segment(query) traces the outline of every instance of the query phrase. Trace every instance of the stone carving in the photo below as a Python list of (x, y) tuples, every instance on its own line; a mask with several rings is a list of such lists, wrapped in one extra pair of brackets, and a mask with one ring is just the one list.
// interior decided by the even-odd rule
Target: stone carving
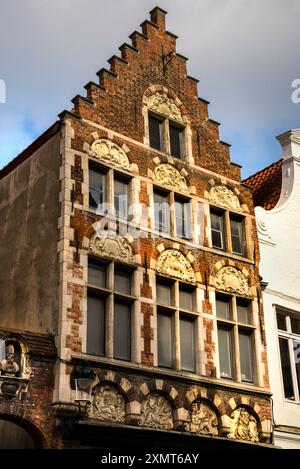
[(88, 415), (89, 418), (105, 421), (123, 423), (125, 420), (125, 401), (123, 397), (116, 388), (107, 384), (101, 384), (96, 387), (93, 393), (93, 400), (89, 408)]
[(89, 251), (93, 254), (103, 257), (113, 258), (122, 262), (129, 263), (134, 263), (133, 253), (130, 245), (126, 238), (123, 238), (103, 233), (99, 234), (95, 233), (90, 240), (89, 247)]
[(209, 199), (211, 203), (219, 205), (229, 209), (237, 211), (241, 211), (241, 208), (239, 200), (237, 196), (229, 189), (225, 186), (213, 186), (210, 191), (209, 194)]
[(215, 413), (209, 406), (209, 405), (202, 401), (194, 401), (190, 408), (190, 421), (187, 425), (187, 430), (191, 432), (200, 433), (198, 434), (214, 435), (214, 436), (218, 435), (218, 421), (217, 417)]
[(157, 92), (149, 98), (148, 103), (148, 109), (158, 113), (172, 120), (182, 123), (183, 121), (182, 117), (181, 112), (175, 101), (171, 98), (168, 97), (166, 93), (161, 93)]
[(6, 357), (1, 363), (1, 374), (7, 376), (16, 376), (19, 371), (19, 366), (15, 359), (15, 353), (13, 344), (8, 344), (6, 347)]
[(110, 164), (116, 167), (121, 168), (125, 170), (130, 170), (130, 164), (127, 156), (123, 149), (114, 143), (108, 140), (102, 139), (98, 139), (92, 143), (89, 153), (91, 156), (106, 163)]
[(239, 439), (246, 440), (254, 442), (258, 442), (259, 440), (257, 425), (257, 422), (254, 416), (253, 416), (244, 408), (238, 408), (233, 412), (231, 416), (232, 420), (231, 431), (228, 435), (228, 438), (235, 439)]
[(153, 392), (148, 395), (142, 404), (142, 412), (141, 416), (140, 425), (155, 428), (172, 429), (173, 427), (172, 411), (171, 406), (167, 399), (164, 396), (164, 395), (158, 392)]
[(161, 253), (157, 260), (156, 269), (157, 273), (172, 277), (174, 277), (187, 282), (195, 283), (195, 274), (192, 267), (190, 263), (184, 255), (178, 250), (168, 249)]
[(265, 237), (270, 238), (270, 233), (269, 228), (267, 223), (266, 218), (265, 210), (261, 207), (256, 207), (255, 209), (256, 221), (257, 229), (260, 234)]
[(172, 166), (168, 164), (161, 164), (154, 168), (153, 176), (154, 180), (160, 184), (172, 187), (172, 188), (177, 189), (181, 191), (188, 191), (187, 184), (185, 178), (181, 175), (177, 169)]
[(244, 295), (249, 295), (249, 289), (246, 277), (244, 275), (241, 271), (233, 267), (229, 266), (225, 266), (220, 269), (217, 273), (215, 279), (215, 285), (216, 289), (225, 291), (229, 293), (234, 293)]

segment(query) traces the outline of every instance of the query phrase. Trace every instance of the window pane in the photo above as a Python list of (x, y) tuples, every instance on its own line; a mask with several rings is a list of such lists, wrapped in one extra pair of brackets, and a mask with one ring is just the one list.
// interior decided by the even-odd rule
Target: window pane
[(244, 221), (240, 219), (235, 218), (231, 218), (230, 221), (231, 228), (232, 248), (233, 253), (243, 255), (245, 254), (244, 237), (244, 228), (243, 230)]
[(175, 201), (175, 207), (176, 229), (176, 235), (183, 238), (190, 239), (192, 231), (191, 222), (191, 205), (189, 201), (184, 201), (177, 199)]
[(249, 324), (250, 322), (250, 303), (238, 300), (237, 301), (237, 316), (238, 322), (246, 324)]
[(95, 262), (89, 260), (88, 265), (88, 283), (97, 287), (101, 288), (105, 288), (106, 284), (106, 268), (105, 266)]
[(219, 213), (211, 212), (211, 228), (212, 242), (212, 246), (219, 249), (225, 249), (225, 244), (224, 239), (225, 241), (224, 226), (224, 219), (223, 215)]
[(233, 375), (232, 358), (232, 347), (231, 330), (226, 329), (224, 328), (218, 327), (218, 339), (219, 351), (220, 371), (221, 377), (228, 378), (232, 379)]
[(288, 344), (288, 340), (281, 338), (279, 338), (280, 354), (281, 360), (281, 364), (283, 380), (285, 397), (288, 399), (295, 399), (293, 387), (290, 357)]
[(103, 300), (95, 297), (89, 296), (87, 306), (87, 353), (97, 355), (104, 356), (105, 352), (105, 305)]
[(170, 284), (165, 284), (157, 281), (156, 288), (157, 302), (160, 304), (167, 305), (171, 305), (173, 304), (172, 299), (172, 289)]
[(181, 369), (187, 371), (195, 371), (195, 365), (194, 342), (194, 321), (186, 318), (180, 318), (180, 342), (181, 364)]
[(114, 203), (115, 213), (117, 217), (127, 218), (128, 214), (128, 182), (123, 180), (115, 179), (114, 182)]
[(163, 151), (163, 122), (159, 119), (149, 115), (149, 133), (150, 145), (152, 148), (156, 148), (158, 150)]
[(277, 313), (277, 325), (278, 329), (285, 331), (287, 330), (286, 321), (286, 316), (282, 314)]
[(114, 305), (114, 358), (126, 360), (131, 360), (131, 309), (130, 305), (115, 302)]
[(194, 300), (194, 291), (190, 289), (184, 287), (180, 287), (179, 294), (179, 304), (181, 309), (183, 309), (193, 311), (194, 309), (194, 304), (193, 306)]
[(297, 380), (298, 388), (299, 393), (300, 391), (300, 341), (294, 340), (293, 341), (293, 347), (294, 357), (296, 369)]
[(300, 336), (300, 320), (296, 318), (292, 317), (291, 318), (291, 326), (292, 332), (295, 334), (299, 334)]
[(241, 362), (241, 375), (242, 381), (253, 382), (253, 377), (252, 354), (252, 339), (250, 334), (246, 332), (241, 332), (240, 330), (239, 335), (240, 360)]
[(217, 317), (227, 319), (231, 319), (231, 299), (229, 298), (224, 297), (220, 296), (217, 296), (216, 301), (216, 309)]
[(115, 267), (114, 289), (117, 292), (126, 294), (130, 295), (131, 293), (131, 282), (132, 272), (130, 271), (126, 271), (122, 269), (117, 269), (119, 268)]
[(93, 168), (89, 168), (89, 205), (94, 208), (100, 208), (102, 207), (98, 207), (106, 202), (106, 174), (97, 169)]
[(158, 193), (154, 193), (154, 207), (155, 225), (155, 229), (161, 232), (168, 233), (170, 232), (170, 209), (168, 201), (168, 195)]
[(183, 154), (183, 129), (176, 126), (170, 123), (169, 125), (170, 141), (170, 145), (171, 155), (178, 158), (182, 158)]
[(157, 323), (158, 345), (158, 365), (163, 367), (172, 368), (173, 363), (172, 344), (172, 317), (162, 313), (158, 313), (157, 318)]

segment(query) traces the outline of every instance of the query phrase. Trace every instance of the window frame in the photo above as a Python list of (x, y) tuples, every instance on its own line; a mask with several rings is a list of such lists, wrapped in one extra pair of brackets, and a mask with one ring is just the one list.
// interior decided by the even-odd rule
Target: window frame
[[(209, 212), (210, 242), (210, 247), (219, 251), (240, 257), (247, 258), (249, 257), (249, 245), (246, 226), (247, 216), (215, 205), (209, 204)], [(212, 219), (211, 214), (213, 213), (218, 214), (223, 216), (223, 229), (224, 241), (223, 239), (224, 249), (217, 247), (213, 246), (212, 235)], [(243, 247), (243, 253), (238, 253), (233, 251), (232, 243), (231, 224), (231, 220), (235, 218), (239, 218), (242, 223), (242, 237), (241, 244)]]
[[(161, 114), (148, 110), (148, 139), (150, 148), (161, 152), (166, 153), (174, 158), (178, 159), (182, 161), (185, 159), (186, 151), (186, 126), (171, 119)], [(162, 126), (160, 131), (161, 145), (161, 149), (151, 146), (151, 142), (150, 127), (149, 121), (151, 117), (156, 120), (161, 122)], [(180, 156), (173, 155), (172, 152), (170, 134), (170, 127), (177, 128), (180, 132), (179, 142), (180, 148)]]

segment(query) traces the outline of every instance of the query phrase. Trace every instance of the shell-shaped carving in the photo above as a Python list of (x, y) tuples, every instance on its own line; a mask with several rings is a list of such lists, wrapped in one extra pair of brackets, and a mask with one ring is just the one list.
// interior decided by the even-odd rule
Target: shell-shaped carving
[(173, 99), (168, 97), (167, 93), (161, 93), (157, 92), (149, 98), (148, 103), (148, 109), (158, 113), (172, 120), (182, 123), (183, 121), (180, 109), (176, 103)]
[(133, 253), (132, 248), (127, 239), (116, 236), (100, 233), (102, 234), (95, 233), (90, 240), (89, 247), (89, 251), (93, 254), (102, 257), (112, 258), (117, 260), (121, 262), (130, 263), (134, 263)]
[(113, 386), (106, 384), (100, 384), (94, 389), (93, 394), (93, 399), (90, 407), (89, 408), (88, 417), (94, 419), (111, 422), (115, 422), (122, 423), (125, 421), (125, 401), (123, 397), (119, 391)]
[(187, 430), (191, 432), (202, 434), (218, 436), (218, 419), (216, 414), (209, 405), (205, 402), (200, 400), (196, 400), (191, 404), (190, 411), (190, 421), (187, 425)]
[(257, 422), (254, 416), (249, 413), (246, 409), (241, 407), (234, 410), (231, 416), (232, 420), (231, 428), (231, 432), (227, 436), (232, 439), (238, 439), (250, 441), (255, 442), (259, 442), (258, 429)]
[(173, 429), (173, 424), (172, 411), (171, 406), (169, 402), (163, 394), (158, 392), (151, 392), (145, 399), (142, 404), (142, 411), (140, 423), (141, 426), (145, 426), (154, 428)]
[(180, 251), (171, 249), (167, 249), (160, 254), (157, 260), (156, 267), (157, 273), (168, 276), (176, 278), (188, 282), (195, 283), (195, 274), (191, 264), (189, 261)]
[(241, 207), (240, 204), (238, 197), (234, 194), (235, 193), (225, 186), (221, 185), (217, 186), (213, 186), (210, 191), (209, 194), (209, 200), (211, 203), (219, 205), (229, 209), (237, 211), (241, 211)]
[(125, 151), (116, 144), (115, 143), (105, 139), (98, 139), (93, 142), (89, 151), (90, 156), (116, 167), (121, 168), (125, 170), (130, 170), (130, 163), (126, 154)]
[(178, 170), (169, 164), (161, 164), (156, 166), (153, 173), (153, 177), (154, 181), (158, 182), (159, 184), (168, 186), (181, 191), (188, 191), (187, 183), (185, 179)]
[(216, 289), (224, 291), (230, 293), (234, 293), (244, 295), (249, 295), (249, 289), (246, 277), (244, 275), (241, 271), (233, 267), (229, 266), (225, 266), (220, 269), (217, 273), (215, 279), (215, 285)]

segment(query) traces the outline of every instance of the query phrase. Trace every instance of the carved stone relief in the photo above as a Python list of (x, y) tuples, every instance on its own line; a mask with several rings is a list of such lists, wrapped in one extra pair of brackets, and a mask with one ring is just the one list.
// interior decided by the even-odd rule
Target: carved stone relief
[(235, 439), (239, 439), (246, 440), (254, 442), (258, 442), (259, 440), (257, 424), (255, 417), (250, 414), (246, 409), (242, 408), (238, 408), (232, 413), (231, 418), (232, 418), (231, 431), (228, 435), (228, 438)]
[(210, 202), (224, 207), (233, 210), (237, 211), (241, 211), (241, 208), (240, 203), (238, 198), (230, 189), (225, 186), (213, 186), (210, 191), (209, 194), (209, 198)]
[(163, 251), (157, 259), (156, 268), (157, 273), (168, 276), (177, 278), (181, 280), (193, 283), (195, 282), (195, 274), (191, 264), (183, 254), (179, 251), (171, 249)]
[(106, 163), (110, 164), (116, 167), (121, 168), (125, 170), (130, 170), (130, 164), (127, 156), (123, 149), (114, 143), (108, 140), (102, 139), (98, 139), (92, 143), (89, 153), (91, 156)]
[(169, 186), (175, 189), (182, 191), (188, 191), (187, 184), (185, 178), (181, 175), (177, 169), (172, 166), (168, 164), (159, 164), (154, 170), (153, 177), (155, 181), (163, 185)]
[(142, 412), (141, 416), (140, 425), (155, 428), (172, 429), (173, 427), (172, 411), (171, 406), (167, 399), (161, 393), (157, 392), (153, 392), (148, 395), (145, 399), (142, 404)]
[(6, 355), (4, 360), (3, 361), (2, 359), (0, 371), (1, 369), (1, 374), (7, 376), (17, 376), (18, 373), (20, 368), (15, 358), (15, 353), (14, 346), (13, 344), (9, 344), (7, 345), (6, 346)]
[(98, 256), (111, 258), (127, 263), (133, 263), (134, 261), (132, 249), (129, 243), (126, 238), (116, 237), (118, 236), (107, 235), (104, 233), (99, 234), (95, 233), (90, 240), (89, 247), (89, 251), (93, 254)]
[(88, 413), (88, 417), (99, 420), (106, 421), (122, 423), (125, 421), (125, 402), (123, 397), (114, 386), (111, 386), (107, 384), (101, 384), (94, 389), (93, 396), (93, 400), (89, 409)]
[(216, 415), (214, 411), (204, 402), (196, 401), (191, 404), (190, 411), (190, 421), (187, 425), (187, 430), (191, 432), (200, 433), (198, 434), (214, 435), (214, 436), (218, 435), (218, 420)]
[(157, 92), (149, 98), (148, 103), (148, 109), (163, 115), (172, 120), (183, 123), (181, 112), (175, 101), (171, 98), (168, 97), (166, 93), (161, 93)]
[(220, 269), (217, 273), (215, 279), (215, 285), (216, 289), (224, 291), (230, 293), (235, 293), (243, 295), (249, 295), (249, 289), (246, 277), (244, 275), (241, 271), (233, 267), (229, 266), (225, 266)]

